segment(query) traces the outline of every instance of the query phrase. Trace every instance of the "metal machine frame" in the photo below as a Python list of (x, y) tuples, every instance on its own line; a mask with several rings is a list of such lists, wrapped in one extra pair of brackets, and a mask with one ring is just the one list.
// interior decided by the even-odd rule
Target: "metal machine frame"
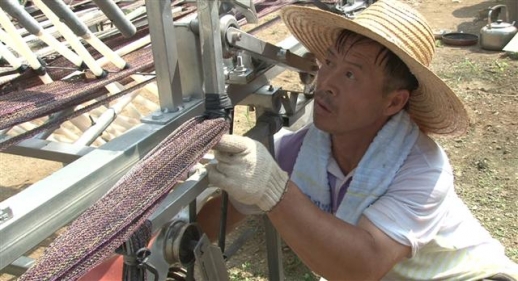
[[(198, 13), (173, 23), (171, 12), (171, 0), (146, 0), (153, 54), (161, 109), (142, 119), (143, 123), (99, 148), (52, 142), (40, 139), (30, 139), (10, 148), (6, 152), (21, 155), (69, 163), (57, 172), (34, 184), (25, 190), (0, 203), (0, 270), (14, 274), (21, 274), (33, 262), (22, 255), (71, 221), (107, 192), (133, 165), (170, 133), (187, 120), (204, 112), (204, 93), (228, 94), (234, 104), (256, 106), (257, 124), (246, 135), (263, 142), (273, 152), (273, 135), (283, 126), (290, 126), (304, 114), (312, 99), (297, 99), (306, 96), (287, 92), (270, 84), (270, 80), (287, 69), (293, 69), (311, 76), (317, 69), (316, 63), (302, 55), (307, 51), (291, 36), (277, 46), (262, 41), (240, 30), (232, 18), (220, 17), (219, 1), (197, 0)], [(155, 234), (184, 208), (195, 205), (196, 197), (207, 188), (206, 172), (202, 169), (181, 184), (164, 200), (151, 219)], [(271, 224), (265, 216), (269, 280), (283, 280), (280, 238)], [(161, 246), (153, 245), (150, 262), (160, 271), (166, 270), (168, 265), (164, 260)], [(247, 8), (247, 1), (232, 0), (233, 4)], [(232, 52), (235, 60), (224, 59), (223, 52)], [(254, 70), (253, 59), (262, 61), (261, 67)], [(157, 280), (166, 280), (164, 275)]]

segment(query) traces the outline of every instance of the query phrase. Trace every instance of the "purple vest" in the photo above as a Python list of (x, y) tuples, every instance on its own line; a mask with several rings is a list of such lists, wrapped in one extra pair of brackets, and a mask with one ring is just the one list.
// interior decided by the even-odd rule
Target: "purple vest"
[[(280, 143), (278, 147), (277, 157), (277, 161), (281, 169), (285, 171), (291, 176), (297, 157), (308, 129), (306, 128), (296, 132), (296, 133), (284, 136), (280, 139)], [(350, 184), (353, 177), (351, 177), (341, 186), (338, 195), (338, 199), (336, 204), (334, 204), (335, 189), (336, 177), (328, 172), (327, 174), (329, 185), (331, 197), (332, 206), (332, 210), (333, 214), (336, 213), (338, 206), (343, 199)]]
[(307, 128), (298, 131), (293, 134), (284, 136), (280, 139), (280, 143), (279, 148), (277, 154), (277, 161), (282, 170), (286, 171), (290, 176), (293, 170), (294, 165), (306, 134), (308, 130)]

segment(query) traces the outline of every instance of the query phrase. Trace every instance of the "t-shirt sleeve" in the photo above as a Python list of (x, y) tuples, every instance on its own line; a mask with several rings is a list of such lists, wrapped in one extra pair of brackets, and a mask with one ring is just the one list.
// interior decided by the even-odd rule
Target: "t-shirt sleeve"
[(363, 213), (372, 223), (390, 237), (403, 245), (412, 246), (412, 256), (423, 246), (432, 240), (439, 231), (448, 212), (450, 199), (454, 196), (452, 171), (445, 155), (443, 157), (431, 165), (428, 161), (418, 161), (412, 160), (401, 168), (387, 192), (368, 208)]

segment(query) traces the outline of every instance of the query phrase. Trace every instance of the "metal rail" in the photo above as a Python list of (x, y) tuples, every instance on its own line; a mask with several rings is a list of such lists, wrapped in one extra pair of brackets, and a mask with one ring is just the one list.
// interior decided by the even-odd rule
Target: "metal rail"
[(191, 106), (182, 111), (178, 111), (175, 118), (165, 125), (145, 124), (139, 126), (99, 148), (87, 154), (53, 174), (15, 195), (0, 203), (0, 209), (9, 208), (13, 211), (13, 217), (0, 225), (0, 235), (2, 239), (0, 245), (0, 269), (2, 269), (24, 254), (44, 239), (75, 218), (108, 191), (122, 175), (126, 173), (132, 166), (163, 139), (185, 121), (204, 112), (202, 100), (191, 101)]

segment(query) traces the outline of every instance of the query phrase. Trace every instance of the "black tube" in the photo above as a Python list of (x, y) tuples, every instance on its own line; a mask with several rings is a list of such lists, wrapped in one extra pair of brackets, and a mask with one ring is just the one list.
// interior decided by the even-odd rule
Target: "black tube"
[(222, 253), (225, 253), (226, 231), (227, 218), (228, 208), (228, 193), (224, 191), (222, 193), (221, 215), (220, 220), (220, 224), (218, 238), (218, 245), (221, 250)]
[(41, 66), (37, 69), (33, 69), (36, 73), (37, 75), (42, 76), (46, 75), (47, 73), (46, 68), (42, 66)]
[(8, 14), (12, 17), (16, 19), (20, 25), (24, 27), (27, 31), (34, 35), (38, 35), (42, 29), (38, 22), (27, 12), (26, 12), (18, 2), (14, 0), (4, 0), (0, 2), (0, 7)]
[(17, 70), (17, 72), (21, 74), (22, 73), (26, 71), (29, 67), (28, 65), (24, 64), (22, 64)]
[(96, 4), (108, 18), (114, 24), (124, 37), (129, 37), (133, 36), (136, 32), (136, 27), (126, 18), (124, 14), (121, 10), (113, 1), (109, 0), (93, 0)]
[(223, 94), (207, 93), (205, 95), (205, 111), (204, 115), (207, 119), (224, 118), (228, 120), (232, 120), (231, 114), (233, 107), (230, 99), (226, 93)]
[(102, 73), (100, 75), (96, 76), (97, 79), (101, 79), (106, 77), (108, 74), (108, 72), (103, 69)]
[[(222, 195), (221, 215), (220, 222), (220, 226), (218, 238), (218, 245), (221, 250), (221, 251), (224, 255), (225, 251), (226, 235), (227, 228), (228, 206), (229, 202), (228, 197), (228, 193), (224, 191), (223, 190)], [(227, 113), (231, 116), (229, 116), (230, 124), (229, 133), (232, 134), (233, 132), (233, 124), (232, 120), (234, 120), (234, 111), (232, 108), (229, 113)], [(224, 260), (228, 257), (224, 256)]]
[(37, 58), (38, 62), (40, 63), (40, 67), (36, 69), (33, 68), (33, 69), (39, 76), (43, 76), (47, 74), (47, 70), (46, 68), (47, 64), (46, 63), (42, 58), (38, 57)]
[(88, 69), (88, 67), (85, 62), (83, 62), (78, 66), (78, 70), (83, 71), (87, 69)]
[(87, 26), (79, 20), (79, 19), (72, 11), (63, 1), (49, 0), (42, 0), (43, 3), (59, 17), (61, 21), (65, 23), (77, 36), (82, 37), (89, 33)]

